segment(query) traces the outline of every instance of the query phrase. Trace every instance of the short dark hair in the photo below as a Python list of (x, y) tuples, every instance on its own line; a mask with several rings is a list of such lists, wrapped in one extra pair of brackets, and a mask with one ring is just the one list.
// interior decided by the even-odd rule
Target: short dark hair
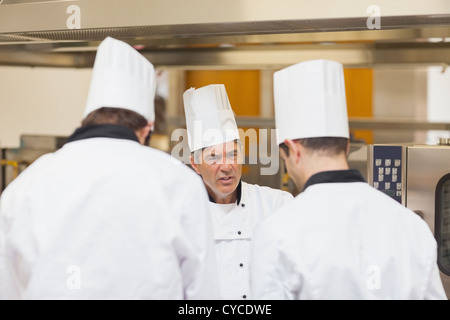
[(82, 127), (91, 125), (106, 124), (113, 124), (125, 126), (134, 131), (137, 131), (147, 126), (148, 122), (143, 116), (133, 111), (125, 109), (120, 108), (102, 107), (102, 108), (95, 110), (88, 115), (82, 122)]
[[(331, 156), (335, 156), (344, 153), (344, 155), (347, 151), (349, 140), (350, 139), (338, 137), (321, 137), (317, 138), (313, 138), (297, 139), (293, 141), (300, 143), (304, 147), (312, 151), (322, 152), (324, 155)], [(289, 150), (285, 143), (281, 143), (279, 147), (283, 149), (287, 156), (289, 156)]]

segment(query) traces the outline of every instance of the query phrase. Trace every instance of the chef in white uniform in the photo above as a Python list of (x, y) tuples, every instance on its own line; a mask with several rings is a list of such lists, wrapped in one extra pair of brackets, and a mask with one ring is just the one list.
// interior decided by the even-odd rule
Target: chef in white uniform
[[(83, 125), (69, 139), (68, 143), (55, 153), (45, 155), (36, 161), (11, 183), (2, 195), (0, 205), (0, 299), (214, 299), (218, 297), (216, 267), (209, 209), (206, 204), (208, 197), (198, 176), (189, 169), (166, 154), (143, 145), (154, 121), (155, 73), (151, 63), (126, 43), (108, 37), (98, 48)], [(129, 127), (135, 120), (142, 124), (135, 130)], [(84, 125), (90, 121), (97, 124)]]
[(276, 72), (274, 78), (276, 126), (279, 131), (278, 143), (282, 146), (281, 154), (290, 176), (302, 192), (296, 199), (263, 222), (257, 229), (252, 248), (251, 280), (254, 297), (258, 299), (446, 299), (438, 271), (436, 242), (426, 223), (416, 214), (367, 184), (357, 170), (350, 170), (347, 161), (349, 131), (342, 64), (332, 61), (316, 60), (298, 64)]
[(202, 177), (210, 198), (209, 205), (212, 216), (216, 251), (222, 299), (234, 300), (251, 298), (249, 279), (249, 264), (250, 244), (255, 226), (266, 217), (294, 198), (288, 192), (246, 183), (241, 181), (243, 152), (235, 119), (223, 84), (205, 86), (199, 89), (189, 89), (184, 94), (184, 103), (190, 150), (193, 154), (191, 161), (192, 167)]

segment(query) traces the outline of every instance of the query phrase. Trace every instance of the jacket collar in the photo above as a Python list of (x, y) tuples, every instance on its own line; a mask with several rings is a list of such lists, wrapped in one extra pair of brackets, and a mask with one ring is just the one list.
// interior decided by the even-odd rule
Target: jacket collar
[(352, 169), (351, 170), (333, 171), (327, 171), (318, 173), (310, 177), (310, 179), (305, 183), (304, 190), (306, 190), (310, 186), (317, 184), (324, 183), (339, 183), (362, 182), (366, 182), (361, 174), (358, 170)]
[(135, 133), (130, 129), (124, 126), (119, 125), (107, 124), (101, 124), (97, 125), (92, 125), (78, 128), (72, 135), (68, 138), (67, 143), (92, 138), (110, 138), (131, 140), (137, 142), (139, 142)]
[[(242, 193), (242, 181), (241, 179), (236, 189), (237, 193), (237, 205), (239, 206), (241, 201)], [(216, 203), (212, 196), (208, 194), (210, 202)]]

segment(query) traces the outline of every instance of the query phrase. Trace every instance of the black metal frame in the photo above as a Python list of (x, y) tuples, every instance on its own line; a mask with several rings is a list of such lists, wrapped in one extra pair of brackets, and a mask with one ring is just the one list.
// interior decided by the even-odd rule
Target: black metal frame
[[(6, 166), (1, 165), (0, 167), (1, 173), (0, 190), (0, 195), (6, 187)], [(1, 155), (0, 159), (2, 160), (6, 159), (6, 149), (1, 149)]]
[(437, 242), (438, 248), (438, 265), (440, 270), (445, 274), (450, 276), (450, 265), (444, 265), (442, 261), (440, 252), (441, 248), (441, 241), (443, 224), (442, 223), (442, 213), (443, 209), (450, 209), (450, 208), (442, 208), (443, 202), (443, 193), (442, 189), (445, 183), (450, 181), (450, 174), (447, 174), (440, 179), (436, 187), (435, 198), (435, 237)]

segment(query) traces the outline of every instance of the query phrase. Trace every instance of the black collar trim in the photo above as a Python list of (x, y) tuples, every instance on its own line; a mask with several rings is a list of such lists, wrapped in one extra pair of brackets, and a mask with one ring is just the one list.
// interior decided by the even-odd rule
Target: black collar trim
[(324, 183), (341, 183), (362, 182), (366, 182), (365, 180), (359, 171), (354, 169), (349, 170), (335, 171), (327, 171), (318, 173), (310, 177), (304, 187), (304, 191), (310, 186), (317, 184)]
[(101, 124), (97, 125), (92, 125), (78, 128), (69, 138), (66, 143), (93, 138), (110, 138), (130, 140), (137, 142), (139, 142), (135, 133), (130, 129), (124, 126), (119, 125), (105, 124)]
[[(241, 201), (242, 193), (242, 181), (240, 181), (236, 189), (237, 193), (237, 205), (239, 206)], [(210, 202), (215, 203), (216, 203), (214, 199), (211, 195), (208, 194)]]

